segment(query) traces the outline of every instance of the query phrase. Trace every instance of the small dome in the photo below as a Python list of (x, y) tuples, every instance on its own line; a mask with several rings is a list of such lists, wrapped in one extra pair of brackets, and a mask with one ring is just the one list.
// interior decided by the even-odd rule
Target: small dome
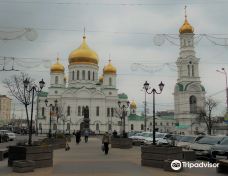
[(104, 77), (103, 76), (102, 74), (99, 78), (99, 82), (103, 82)]
[(97, 53), (91, 49), (89, 47), (86, 42), (86, 36), (83, 36), (83, 40), (82, 43), (79, 48), (78, 48), (74, 50), (70, 53), (68, 61), (69, 61), (69, 64), (98, 64), (99, 60)]
[(105, 74), (116, 74), (117, 71), (115, 67), (111, 64), (111, 60), (109, 60), (109, 63), (104, 67), (103, 72)]
[(131, 110), (132, 109), (136, 109), (137, 107), (136, 102), (133, 100), (130, 105)]
[(56, 63), (52, 65), (50, 70), (52, 74), (53, 73), (64, 73), (64, 69), (65, 70), (63, 65), (58, 61), (60, 60), (58, 57)]
[(180, 35), (181, 34), (186, 33), (194, 33), (194, 29), (190, 24), (187, 19), (187, 16), (185, 16), (185, 20), (184, 23), (179, 30)]

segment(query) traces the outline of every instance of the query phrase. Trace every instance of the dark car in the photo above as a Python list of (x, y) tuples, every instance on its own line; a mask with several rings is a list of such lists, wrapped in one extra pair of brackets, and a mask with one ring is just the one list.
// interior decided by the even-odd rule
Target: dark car
[(213, 146), (212, 145), (211, 152), (211, 160), (214, 161), (219, 157), (219, 158), (223, 157), (221, 158), (227, 158), (228, 160), (228, 137), (224, 137), (219, 143)]

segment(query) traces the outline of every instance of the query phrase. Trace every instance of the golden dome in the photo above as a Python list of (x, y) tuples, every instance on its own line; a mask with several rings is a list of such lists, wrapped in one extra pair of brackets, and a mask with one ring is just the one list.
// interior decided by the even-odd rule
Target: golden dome
[(58, 57), (56, 63), (52, 65), (50, 71), (53, 73), (64, 73), (64, 69), (65, 70), (63, 65), (58, 61), (60, 60)]
[(99, 82), (103, 82), (104, 77), (103, 76), (102, 74), (99, 78)]
[(187, 19), (187, 13), (186, 12), (187, 6), (185, 6), (185, 19), (184, 23), (179, 30), (180, 35), (181, 34), (186, 33), (193, 33), (194, 31), (194, 29), (190, 24)]
[(104, 67), (103, 72), (105, 74), (116, 74), (117, 71), (115, 67), (111, 64), (111, 60), (109, 60), (109, 63)]
[(71, 52), (69, 56), (69, 64), (98, 64), (99, 61), (97, 53), (91, 49), (89, 47), (86, 42), (86, 36), (83, 36), (83, 40), (82, 43), (79, 48), (76, 49)]
[(137, 107), (136, 102), (133, 100), (130, 105), (131, 110), (132, 109), (136, 109)]

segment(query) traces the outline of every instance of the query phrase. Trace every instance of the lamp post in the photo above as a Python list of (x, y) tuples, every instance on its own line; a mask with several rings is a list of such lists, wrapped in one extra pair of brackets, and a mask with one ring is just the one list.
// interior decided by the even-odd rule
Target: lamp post
[(122, 113), (122, 118), (121, 118), (123, 123), (122, 125), (123, 127), (123, 129), (122, 134), (124, 138), (125, 130), (125, 118), (127, 114), (127, 108), (129, 107), (130, 103), (129, 101), (125, 102), (118, 101), (118, 105)]
[(158, 85), (160, 90), (160, 92), (157, 92), (155, 88), (152, 89), (151, 92), (147, 92), (152, 88), (150, 86), (149, 88), (149, 83), (146, 81), (144, 84), (144, 88), (146, 92), (146, 93), (151, 94), (153, 94), (153, 145), (157, 144), (155, 142), (155, 94), (161, 94), (162, 91), (164, 87), (164, 84), (162, 82)]
[(215, 70), (218, 72), (225, 75), (226, 87), (226, 104), (227, 106), (226, 111), (228, 114), (228, 91), (227, 78), (227, 74), (225, 70), (225, 68), (221, 68), (221, 70)]
[(28, 79), (27, 78), (23, 81), (24, 87), (24, 91), (26, 91), (30, 93), (28, 94), (32, 93), (31, 112), (30, 123), (28, 129), (29, 127), (29, 139), (28, 144), (31, 145), (32, 143), (32, 129), (33, 113), (33, 108), (34, 100), (35, 92), (37, 93), (41, 92), (41, 91), (45, 85), (45, 81), (44, 83), (43, 78), (40, 82), (39, 80), (39, 89), (38, 86), (34, 84), (31, 86), (30, 87), (30, 83)]
[(54, 101), (55, 103), (54, 107), (52, 104), (49, 104), (48, 106), (48, 101), (46, 98), (45, 103), (47, 108), (49, 105), (50, 110), (49, 108), (49, 117), (50, 115), (49, 120), (49, 138), (51, 138), (52, 134), (51, 124), (52, 120), (52, 114), (54, 110), (57, 110), (57, 105), (58, 101), (56, 100)]
[(147, 112), (146, 105), (147, 107), (146, 100), (146, 96), (147, 92), (144, 86), (143, 89), (145, 89), (145, 100), (144, 104), (145, 102), (144, 107), (144, 131), (148, 130), (146, 129), (147, 127)]

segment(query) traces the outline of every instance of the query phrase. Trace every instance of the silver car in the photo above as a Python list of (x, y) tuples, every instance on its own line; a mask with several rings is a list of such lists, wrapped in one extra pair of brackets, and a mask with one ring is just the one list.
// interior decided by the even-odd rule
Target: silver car
[(214, 160), (219, 157), (220, 158), (227, 158), (228, 160), (228, 137), (224, 137), (219, 143), (211, 147), (211, 159)]

